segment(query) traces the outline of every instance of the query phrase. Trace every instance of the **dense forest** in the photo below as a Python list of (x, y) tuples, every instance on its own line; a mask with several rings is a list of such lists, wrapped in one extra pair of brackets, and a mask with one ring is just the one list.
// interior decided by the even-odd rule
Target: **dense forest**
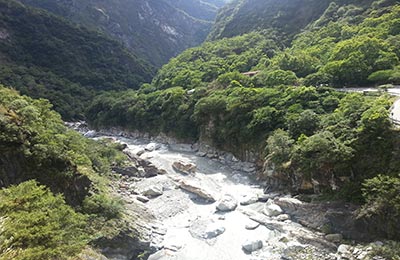
[(70, 21), (104, 33), (108, 36), (120, 42), (131, 51), (154, 66), (159, 67), (168, 62), (170, 58), (175, 56), (184, 50), (202, 43), (210, 31), (219, 6), (223, 5), (223, 0), (160, 0), (156, 1), (142, 0), (116, 0), (112, 1), (94, 0), (18, 0), (24, 4), (43, 9), (60, 16)]
[(0, 3), (0, 82), (7, 85), (12, 86), (20, 91), (33, 97), (43, 97), (49, 99), (54, 105), (55, 110), (62, 114), (63, 118), (69, 120), (73, 118), (82, 118), (85, 105), (95, 93), (102, 90), (138, 88), (141, 83), (150, 81), (153, 71), (152, 67), (125, 49), (118, 42), (109, 39), (100, 33), (81, 27), (77, 27), (60, 18), (40, 10), (29, 8), (15, 1), (3, 0)]

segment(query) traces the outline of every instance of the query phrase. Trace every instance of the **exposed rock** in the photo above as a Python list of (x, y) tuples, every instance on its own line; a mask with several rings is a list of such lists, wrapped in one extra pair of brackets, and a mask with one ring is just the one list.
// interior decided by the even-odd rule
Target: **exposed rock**
[(255, 195), (246, 195), (244, 196), (243, 196), (240, 202), (240, 205), (248, 205), (256, 203), (258, 201), (258, 197)]
[(278, 199), (273, 202), (282, 208), (286, 210), (284, 211), (290, 212), (295, 210), (300, 207), (303, 203), (303, 202), (299, 200), (294, 198), (282, 197)]
[(136, 155), (139, 156), (140, 156), (146, 152), (144, 149), (138, 149), (140, 150), (136, 151)]
[(196, 171), (196, 165), (192, 163), (188, 163), (181, 161), (177, 161), (172, 164), (172, 168), (176, 171), (180, 173), (186, 174), (187, 175), (194, 174)]
[(207, 154), (204, 152), (203, 152), (200, 151), (195, 154), (200, 157), (205, 157)]
[(271, 202), (267, 202), (265, 205), (263, 212), (265, 215), (270, 216), (277, 216), (281, 214), (282, 214), (283, 210), (277, 205)]
[(87, 247), (78, 255), (78, 259), (89, 260), (109, 260), (108, 258), (98, 252), (97, 252), (93, 249), (89, 247)]
[(290, 216), (287, 214), (280, 214), (282, 215), (278, 215), (276, 219), (279, 221), (285, 221), (290, 219)]
[(149, 201), (149, 198), (148, 198), (144, 196), (137, 195), (136, 198), (137, 200), (141, 202), (146, 203)]
[(160, 144), (156, 143), (149, 143), (144, 149), (147, 151), (152, 152), (150, 151), (158, 150), (161, 146)]
[(242, 245), (242, 249), (247, 252), (250, 253), (258, 250), (262, 248), (263, 246), (263, 244), (261, 240), (246, 240), (244, 244)]
[(196, 148), (195, 146), (190, 144), (176, 143), (170, 143), (169, 146), (170, 150), (180, 152), (196, 152)]
[(254, 221), (263, 225), (269, 224), (268, 223), (269, 219), (264, 215), (259, 213), (256, 213), (249, 215), (249, 218)]
[(160, 227), (157, 226), (153, 228), (153, 233), (164, 236), (167, 232), (167, 229)]
[(339, 245), (339, 246), (337, 250), (337, 253), (341, 255), (350, 254), (350, 249), (352, 248), (348, 245), (343, 244)]
[(155, 197), (159, 196), (163, 194), (163, 190), (162, 187), (156, 185), (152, 185), (146, 188), (146, 189), (142, 191), (142, 194), (147, 197)]
[(331, 242), (338, 243), (342, 241), (343, 240), (343, 236), (340, 234), (329, 234), (325, 236), (325, 239)]
[(95, 132), (97, 131), (91, 130), (87, 132), (84, 134), (84, 137), (93, 138), (95, 137), (97, 133)]
[(337, 252), (337, 260), (341, 260), (354, 259), (353, 257), (352, 250), (351, 246), (343, 244), (342, 244), (338, 247)]
[(191, 89), (187, 91), (187, 94), (190, 95), (194, 94), (196, 90), (195, 89)]
[(194, 220), (191, 225), (189, 231), (192, 236), (199, 239), (212, 239), (217, 237), (225, 232), (225, 227), (222, 226), (220, 222), (214, 222), (214, 220), (206, 218), (199, 218), (195, 220)]
[(117, 173), (122, 175), (131, 176), (137, 176), (138, 170), (139, 169), (135, 166), (131, 165), (132, 166), (120, 167), (112, 167), (112, 170)]
[(250, 220), (245, 226), (246, 229), (249, 230), (253, 230), (259, 227), (260, 225), (260, 223)]
[(181, 180), (179, 183), (179, 187), (184, 190), (192, 193), (207, 201), (211, 202), (215, 202), (216, 201), (212, 194), (211, 193), (195, 184), (188, 181)]
[(204, 237), (205, 239), (209, 239), (214, 238), (220, 235), (225, 232), (225, 228), (221, 225), (217, 223), (213, 223), (209, 225), (208, 225), (204, 233)]
[(169, 251), (170, 250), (162, 249), (164, 250), (160, 250), (149, 256), (148, 260), (155, 260), (168, 259), (171, 255)]
[(217, 206), (216, 205), (217, 210), (222, 211), (231, 211), (235, 210), (238, 204), (237, 200), (233, 197), (230, 195), (226, 194), (219, 200)]

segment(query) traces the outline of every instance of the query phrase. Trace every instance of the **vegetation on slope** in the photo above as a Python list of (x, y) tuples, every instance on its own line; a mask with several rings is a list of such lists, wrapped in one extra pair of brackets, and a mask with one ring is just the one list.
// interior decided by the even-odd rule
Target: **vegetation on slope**
[(221, 1), (205, 0), (168, 0), (148, 1), (116, 0), (112, 1), (92, 0), (61, 0), (57, 1), (49, 0), (18, 0), (25, 4), (44, 9), (68, 20), (104, 33), (125, 45), (128, 49), (156, 67), (160, 67), (170, 59), (186, 49), (201, 44), (207, 36), (217, 12), (217, 7), (213, 4)]
[(65, 202), (61, 195), (56, 196), (48, 189), (44, 186), (40, 186), (33, 180), (0, 191), (0, 214), (3, 218), (1, 222), (2, 232), (0, 238), (0, 259), (29, 259), (33, 260), (52, 259), (68, 259), (68, 257), (75, 255), (81, 251), (86, 242), (88, 235), (85, 231), (85, 216), (76, 212), (69, 206)]
[(252, 33), (241, 36), (205, 43), (200, 47), (187, 50), (162, 68), (154, 79), (152, 85), (159, 90), (171, 87), (182, 87), (188, 89), (205, 86), (222, 74), (230, 72), (246, 72), (250, 70), (261, 71), (254, 82), (255, 86), (297, 85), (317, 86), (322, 85), (339, 86), (362, 86), (375, 84), (400, 83), (400, 56), (398, 43), (399, 39), (398, 29), (400, 16), (400, 5), (381, 7), (379, 2), (375, 2), (370, 8), (365, 11), (354, 6), (340, 7), (334, 3), (330, 5), (327, 11), (316, 22), (311, 25), (312, 29), (298, 35), (290, 48), (280, 49), (275, 36), (267, 33)]
[(77, 118), (82, 117), (83, 108), (92, 95), (100, 90), (138, 88), (141, 83), (149, 81), (153, 70), (144, 62), (131, 54), (118, 43), (97, 32), (91, 31), (81, 27), (76, 27), (63, 20), (43, 11), (26, 7), (12, 0), (0, 0), (0, 83), (11, 85), (19, 90), (24, 94), (28, 94), (33, 97), (45, 97), (53, 103), (56, 111), (60, 112), (65, 119)]
[[(320, 85), (327, 84), (337, 86), (372, 84), (376, 74), (383, 73), (388, 76), (378, 83), (396, 83), (399, 63), (399, 54), (397, 50), (396, 31), (400, 7), (385, 1), (377, 1), (368, 8), (361, 10), (353, 6), (340, 7), (334, 4), (314, 23), (310, 25), (310, 30), (299, 35), (291, 48), (282, 49), (274, 42), (275, 36), (262, 33), (253, 33), (206, 43), (200, 47), (187, 50), (161, 69), (151, 84), (144, 84), (139, 91), (108, 93), (95, 99), (87, 111), (88, 120), (96, 127), (113, 126), (117, 125), (130, 129), (148, 131), (155, 134), (160, 132), (186, 139), (202, 140), (222, 149), (231, 151), (243, 159), (249, 151), (256, 151), (264, 158), (266, 174), (272, 169), (276, 177), (301, 192), (320, 192), (336, 194), (343, 198), (367, 203), (365, 208), (375, 209), (359, 215), (396, 225), (399, 212), (396, 200), (390, 210), (381, 202), (393, 197), (397, 198), (398, 184), (398, 150), (399, 136), (389, 120), (389, 110), (392, 101), (390, 96), (370, 97), (355, 93), (351, 94), (336, 91)], [(399, 233), (390, 228), (373, 231), (387, 237), (399, 238)], [(377, 183), (392, 191), (384, 194), (376, 190)], [(260, 70), (256, 76), (248, 77), (242, 74), (250, 70)]]
[[(282, 41), (289, 45), (294, 36), (295, 36), (303, 30), (308, 28), (310, 24), (318, 20), (325, 12), (330, 12), (329, 5), (333, 2), (342, 7), (353, 6), (360, 10), (364, 10), (368, 8), (374, 0), (365, 0), (361, 1), (349, 0), (332, 0), (328, 1), (308, 0), (283, 0), (279, 1), (269, 0), (235, 0), (228, 4), (220, 10), (215, 23), (209, 37), (210, 40), (221, 39), (225, 37), (232, 37), (255, 31), (260, 31), (265, 30), (278, 36), (281, 42)], [(396, 0), (383, 0), (382, 2), (393, 4)]]
[(110, 145), (102, 145), (87, 139), (65, 127), (58, 114), (50, 110), (51, 106), (47, 100), (34, 100), (25, 96), (20, 96), (16, 91), (0, 86), (0, 159), (0, 187), (7, 187), (0, 192), (0, 225), (2, 231), (0, 235), (0, 259), (53, 259), (56, 254), (59, 259), (65, 259), (81, 251), (82, 247), (93, 239), (106, 235), (108, 231), (101, 227), (109, 225), (118, 226), (110, 223), (118, 220), (122, 211), (118, 199), (113, 198), (107, 185), (107, 175), (111, 170), (111, 166), (122, 164), (126, 157)]

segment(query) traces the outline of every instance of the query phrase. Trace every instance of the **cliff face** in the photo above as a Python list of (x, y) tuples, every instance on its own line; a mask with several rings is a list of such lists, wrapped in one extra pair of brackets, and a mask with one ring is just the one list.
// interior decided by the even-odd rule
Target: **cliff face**
[(160, 66), (168, 61), (171, 57), (175, 56), (185, 49), (191, 47), (195, 46), (203, 42), (210, 30), (219, 6), (224, 2), (220, 1), (204, 1), (192, 0), (188, 1), (154, 0), (119, 0), (110, 2), (105, 0), (62, 0), (58, 1), (48, 0), (20, 0), (25, 4), (45, 9), (57, 15), (59, 15), (73, 22), (81, 24), (104, 32), (113, 38), (123, 42), (129, 49), (154, 65)]

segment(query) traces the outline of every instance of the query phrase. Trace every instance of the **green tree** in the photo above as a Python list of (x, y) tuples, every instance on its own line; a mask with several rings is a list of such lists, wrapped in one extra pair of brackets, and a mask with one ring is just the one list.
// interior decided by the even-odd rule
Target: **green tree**
[(0, 191), (0, 214), (2, 217), (2, 231), (0, 234), (0, 259), (5, 260), (11, 259), (22, 260), (63, 259), (68, 259), (81, 251), (89, 238), (85, 232), (86, 218), (84, 215), (75, 212), (72, 208), (67, 205), (61, 195), (53, 195), (49, 189), (44, 186), (39, 185), (34, 181), (27, 181), (17, 186), (13, 186)]

